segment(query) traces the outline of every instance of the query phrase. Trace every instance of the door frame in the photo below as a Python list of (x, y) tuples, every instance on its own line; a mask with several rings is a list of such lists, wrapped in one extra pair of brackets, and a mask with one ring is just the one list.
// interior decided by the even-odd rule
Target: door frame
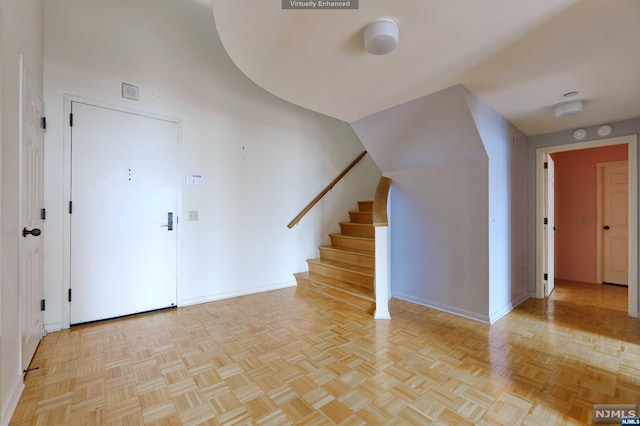
[(543, 166), (544, 158), (546, 154), (615, 145), (628, 145), (629, 192), (628, 197), (629, 204), (628, 253), (629, 264), (628, 279), (628, 314), (633, 317), (638, 317), (638, 191), (638, 150), (637, 146), (638, 136), (634, 134), (626, 136), (576, 143), (563, 144), (536, 149), (536, 291), (536, 298), (544, 298), (543, 268), (544, 244), (543, 236), (544, 228), (543, 222), (544, 214), (544, 206), (543, 202), (545, 194)]
[[(545, 166), (543, 172), (544, 197), (543, 202), (543, 217), (547, 219), (547, 223), (543, 225), (543, 268), (542, 266), (543, 273), (547, 275), (546, 280), (543, 276), (544, 297), (549, 297), (553, 291), (555, 284), (555, 194), (555, 168), (554, 161), (550, 154), (544, 155), (543, 163)], [(550, 186), (549, 182), (551, 173), (553, 182)], [(553, 240), (553, 247), (548, 243)], [(552, 188), (551, 192), (548, 188)]]
[(603, 242), (604, 236), (602, 219), (603, 211), (603, 193), (604, 189), (603, 182), (603, 178), (604, 168), (610, 166), (619, 166), (624, 165), (629, 169), (629, 159), (625, 160), (615, 161), (597, 163), (596, 166), (597, 191), (596, 204), (596, 228), (598, 232), (596, 250), (597, 261), (596, 270), (596, 279), (599, 284), (603, 284), (603, 268), (604, 264), (603, 251)]
[[(72, 169), (71, 158), (71, 127), (69, 118), (71, 113), (72, 102), (78, 102), (97, 107), (111, 109), (117, 111), (175, 123), (178, 127), (177, 149), (178, 147), (177, 159), (178, 165), (176, 179), (178, 191), (177, 198), (177, 208), (176, 223), (179, 225), (179, 217), (181, 216), (183, 200), (182, 157), (183, 124), (181, 119), (143, 111), (125, 106), (108, 103), (69, 94), (64, 94), (63, 121), (63, 148), (64, 152), (63, 167), (63, 206), (64, 210), (63, 219), (63, 251), (62, 322), (61, 327), (65, 329), (70, 327), (70, 304), (67, 297), (71, 284), (71, 217), (67, 210), (71, 196), (71, 175)], [(174, 230), (177, 232), (176, 263), (176, 306), (181, 307), (181, 256), (182, 238), (181, 227), (177, 226)]]

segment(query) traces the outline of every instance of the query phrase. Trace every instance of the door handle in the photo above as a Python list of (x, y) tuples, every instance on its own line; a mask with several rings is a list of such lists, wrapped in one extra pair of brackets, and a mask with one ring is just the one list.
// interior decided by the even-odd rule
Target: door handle
[(40, 235), (41, 235), (41, 230), (37, 228), (31, 229), (33, 230), (29, 230), (25, 227), (22, 232), (23, 237), (27, 237), (29, 235), (35, 236), (36, 237)]
[(173, 212), (168, 212), (167, 217), (167, 224), (161, 225), (163, 227), (167, 227), (169, 232), (173, 230)]
[(611, 227), (607, 225), (602, 228), (605, 230), (609, 230), (610, 228)]
[(553, 229), (554, 231), (558, 231), (561, 229), (557, 226), (554, 226)]

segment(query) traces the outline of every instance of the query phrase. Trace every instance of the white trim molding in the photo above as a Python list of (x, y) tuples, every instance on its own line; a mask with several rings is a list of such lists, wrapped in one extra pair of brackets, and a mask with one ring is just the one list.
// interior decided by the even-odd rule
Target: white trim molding
[(294, 281), (290, 281), (263, 286), (228, 292), (180, 300), (178, 307), (183, 307), (232, 298), (237, 297), (261, 293), (286, 288), (295, 287), (297, 284), (295, 280)]
[(552, 153), (571, 151), (600, 147), (626, 144), (628, 148), (629, 192), (628, 198), (629, 202), (628, 257), (628, 314), (633, 317), (638, 317), (638, 188), (638, 135), (631, 135), (592, 141), (559, 145), (536, 149), (536, 280), (536, 298), (544, 298), (544, 287), (542, 277), (544, 272), (542, 259), (543, 243), (544, 191), (542, 167), (545, 155)]
[(402, 300), (420, 305), (440, 311), (460, 316), (487, 324), (490, 324), (490, 320), (489, 316), (470, 311), (456, 307), (425, 299), (402, 293), (395, 293), (394, 291), (393, 297)]
[(8, 426), (18, 404), (25, 386), (21, 376), (15, 383), (13, 387), (10, 392), (6, 401), (2, 401), (2, 410), (0, 416), (0, 426)]
[(500, 319), (510, 312), (518, 306), (530, 298), (529, 294), (525, 293), (511, 301), (510, 303), (501, 309), (491, 314), (489, 319), (491, 324), (493, 324)]

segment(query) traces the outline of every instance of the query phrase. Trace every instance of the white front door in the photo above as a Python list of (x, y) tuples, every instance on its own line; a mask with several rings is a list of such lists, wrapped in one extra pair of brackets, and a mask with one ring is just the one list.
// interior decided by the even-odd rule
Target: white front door
[(554, 289), (555, 272), (555, 240), (554, 235), (555, 229), (554, 208), (554, 187), (555, 183), (554, 172), (554, 163), (551, 155), (547, 154), (545, 161), (545, 168), (544, 179), (545, 190), (544, 205), (546, 222), (544, 226), (544, 260), (545, 282), (545, 297), (549, 297)]
[(42, 233), (44, 199), (43, 192), (43, 172), (44, 138), (41, 122), (44, 105), (23, 65), (21, 69), (22, 77), (21, 110), (20, 115), (21, 143), (20, 219), (22, 234), (20, 245), (20, 314), (22, 343), (21, 345), (23, 370), (28, 368), (43, 333), (41, 302), (43, 291), (43, 240)]
[(176, 274), (177, 252), (178, 164), (178, 125), (174, 122), (75, 101), (71, 105), (72, 116), (71, 137), (71, 260), (70, 323), (77, 324), (175, 306), (177, 301), (177, 279)]
[(624, 164), (605, 166), (603, 170), (603, 231), (603, 282), (608, 283), (628, 285), (628, 165), (625, 161)]

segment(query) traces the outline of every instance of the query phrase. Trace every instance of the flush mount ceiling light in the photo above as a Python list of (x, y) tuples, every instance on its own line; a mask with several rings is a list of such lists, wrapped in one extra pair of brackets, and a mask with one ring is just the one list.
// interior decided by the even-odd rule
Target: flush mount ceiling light
[(389, 53), (395, 49), (398, 43), (399, 29), (397, 23), (390, 19), (380, 19), (368, 24), (364, 30), (364, 46), (367, 51), (368, 52), (375, 55), (383, 55)]
[(583, 102), (578, 100), (572, 101), (562, 103), (555, 105), (553, 109), (555, 117), (560, 117), (575, 114), (581, 112), (583, 109)]

